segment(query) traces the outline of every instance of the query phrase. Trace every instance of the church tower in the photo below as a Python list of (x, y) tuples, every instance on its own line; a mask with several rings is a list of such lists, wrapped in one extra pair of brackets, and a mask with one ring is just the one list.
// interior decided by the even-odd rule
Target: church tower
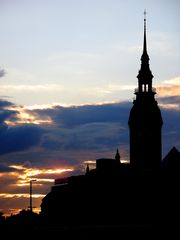
[(155, 169), (159, 167), (161, 162), (161, 130), (163, 123), (160, 110), (154, 96), (155, 96), (156, 92), (155, 88), (152, 87), (152, 82), (153, 76), (150, 69), (149, 64), (149, 57), (147, 52), (146, 33), (146, 11), (144, 14), (144, 32), (143, 53), (141, 57), (141, 67), (137, 76), (138, 80), (138, 88), (135, 89), (135, 93), (136, 97), (133, 102), (133, 106), (131, 110), (128, 123), (130, 131), (130, 163), (133, 167), (147, 169)]

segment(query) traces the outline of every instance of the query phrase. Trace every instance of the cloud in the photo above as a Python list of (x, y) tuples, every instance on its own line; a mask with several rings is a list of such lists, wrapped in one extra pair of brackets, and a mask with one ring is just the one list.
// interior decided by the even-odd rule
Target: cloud
[(180, 85), (180, 77), (175, 77), (177, 78), (174, 78), (167, 80), (164, 81), (165, 84), (176, 85)]
[(15, 106), (16, 107), (10, 108), (9, 107), (10, 112), (16, 110), (16, 118), (12, 117), (10, 117), (4, 122), (8, 125), (11, 126), (15, 126), (25, 124), (33, 124), (37, 125), (42, 124), (51, 124), (52, 122), (51, 117), (46, 115), (41, 115), (41, 116), (37, 113), (36, 112), (31, 110), (27, 108)]
[[(122, 103), (117, 103), (97, 105), (71, 106), (67, 107), (48, 105), (40, 108), (37, 106), (32, 108), (32, 110), (26, 110), (30, 115), (34, 116), (38, 119), (51, 119), (48, 128), (45, 124), (43, 128), (43, 122), (39, 122), (39, 126), (37, 129), (37, 133), (41, 127), (44, 131), (36, 144), (40, 147), (44, 149), (44, 151), (81, 151), (100, 149), (105, 151), (113, 147), (115, 148), (122, 144), (128, 146), (128, 127), (127, 123), (130, 109), (132, 104), (128, 102), (120, 102)], [(172, 116), (177, 117), (173, 107), (171, 107), (179, 103), (179, 96), (173, 96), (171, 97), (163, 97), (159, 98), (159, 104), (167, 115), (170, 111)], [(23, 126), (19, 121), (19, 129), (23, 130)], [(164, 110), (169, 108), (169, 112)], [(28, 129), (24, 129), (24, 132), (28, 131)], [(34, 129), (34, 125), (30, 126)], [(31, 125), (26, 124), (26, 127)]]
[(123, 103), (108, 104), (94, 105), (74, 106), (67, 108), (58, 107), (54, 108), (56, 112), (56, 114), (53, 119), (57, 123), (64, 126), (70, 128), (68, 127), (78, 126), (84, 124), (93, 123), (97, 123), (118, 122), (123, 122), (123, 125), (127, 119), (128, 115), (128, 111), (131, 105), (127, 102), (121, 102)]
[(11, 118), (15, 118), (15, 117), (17, 113), (16, 111), (12, 111), (4, 109), (2, 110), (0, 110), (0, 125), (2, 123), (7, 119)]
[(11, 121), (17, 121), (17, 116), (19, 112), (14, 108), (14, 104), (7, 101), (1, 100), (0, 103), (0, 143), (1, 141), (0, 148), (0, 154), (4, 154), (12, 152), (21, 151), (29, 148), (33, 146), (37, 145), (41, 138), (43, 131), (41, 128), (37, 128), (34, 124), (22, 124), (19, 126), (15, 126), (9, 127), (6, 123), (7, 120), (11, 119)]
[[(50, 115), (54, 124), (53, 128), (49, 127), (50, 131), (43, 135), (41, 146), (47, 151), (54, 151), (62, 153), (63, 158), (73, 163), (70, 156), (72, 151), (80, 152), (91, 151), (97, 154), (97, 150), (101, 151), (101, 153), (111, 151), (119, 146), (124, 153), (124, 158), (128, 158), (129, 139), (128, 126), (127, 124), (129, 113), (132, 103), (126, 102), (121, 103), (117, 103), (97, 105), (72, 106), (68, 107), (55, 106), (49, 109), (34, 109), (39, 115)], [(179, 108), (174, 108), (179, 102), (179, 96), (173, 96), (171, 97), (162, 97), (158, 99), (159, 104), (162, 111), (164, 121), (163, 132), (164, 138), (168, 133), (167, 129), (172, 128), (171, 122), (175, 122), (177, 126), (180, 116)], [(174, 138), (170, 145), (175, 145), (179, 146), (178, 139), (179, 130), (176, 125), (176, 133)], [(167, 144), (163, 151), (168, 152)], [(65, 157), (65, 151), (69, 156)], [(80, 153), (78, 157), (81, 157)], [(169, 123), (169, 119), (171, 119)]]
[(38, 211), (40, 210), (40, 205), (42, 198), (46, 195), (54, 181), (53, 179), (65, 176), (74, 170), (71, 168), (42, 168), (44, 167), (38, 168), (26, 167), (23, 165), (13, 165), (7, 166), (0, 164), (0, 180), (1, 184), (0, 203), (3, 213), (5, 208), (11, 208), (11, 214), (13, 212), (12, 208), (18, 209), (16, 208), (26, 208), (29, 206), (24, 204), (28, 202), (29, 196), (29, 190), (30, 180), (35, 179), (37, 180), (33, 184), (33, 201), (38, 205), (35, 205)]
[(164, 108), (169, 109), (180, 110), (180, 77), (176, 77), (168, 80), (163, 81), (157, 88), (158, 97), (158, 101), (161, 107)]
[(43, 130), (33, 125), (23, 125), (21, 126), (9, 127), (3, 126), (5, 127), (1, 127), (0, 138), (1, 143), (0, 148), (0, 154), (4, 154), (12, 152), (21, 151), (37, 145), (40, 141), (43, 131)]
[(4, 100), (1, 100), (0, 98), (0, 128), (1, 130), (5, 129), (4, 122), (6, 119), (11, 118), (15, 118), (15, 117), (17, 113), (18, 112), (14, 110), (10, 110), (7, 108), (11, 107), (13, 107), (16, 106), (12, 103), (8, 101)]
[(11, 107), (9, 106), (13, 106), (16, 105), (11, 102), (1, 99), (0, 100), (0, 108)]
[(157, 91), (159, 96), (162, 97), (169, 97), (176, 96), (180, 95), (180, 77), (175, 77), (177, 78), (173, 78), (168, 80), (163, 81), (160, 86), (157, 87)]
[[(10, 116), (8, 122), (6, 118), (3, 119), (6, 124), (1, 125), (0, 138), (3, 143), (0, 147), (0, 152), (6, 162), (11, 164), (16, 162), (23, 163), (28, 160), (32, 164), (40, 167), (42, 163), (46, 165), (68, 165), (75, 167), (77, 172), (79, 167), (84, 160), (93, 160), (100, 156), (100, 153), (109, 154), (113, 151), (113, 155), (118, 146), (123, 145), (122, 150), (125, 154), (125, 158), (127, 158), (128, 136), (126, 133), (128, 129), (127, 121), (130, 104), (126, 102), (121, 103), (95, 105), (73, 106), (68, 107), (56, 106), (45, 106), (49, 108), (40, 108), (37, 106), (31, 110), (23, 108), (17, 109), (16, 118)], [(36, 116), (36, 119), (51, 119), (51, 122), (47, 125), (45, 125), (41, 122), (37, 125), (31, 123), (23, 124), (17, 117), (22, 110), (32, 116)], [(11, 126), (7, 125), (11, 120)], [(13, 122), (18, 124), (12, 125)]]
[(27, 85), (21, 84), (22, 85), (16, 84), (17, 85), (10, 84), (6, 85), (4, 83), (1, 87), (1, 92), (14, 91), (23, 92), (21, 91), (30, 92), (40, 92), (38, 91), (45, 92), (54, 91), (61, 92), (63, 90), (63, 86), (58, 84), (41, 84), (43, 85), (36, 84), (32, 85), (26, 84)]
[[(114, 148), (115, 150), (118, 146), (123, 145), (128, 149), (128, 143), (129, 139), (127, 123), (130, 109), (132, 105), (130, 102), (119, 102), (121, 103), (116, 103), (96, 105), (72, 106), (66, 107), (49, 105), (39, 108), (38, 106), (29, 109), (21, 108), (19, 112), (23, 109), (24, 113), (28, 115), (27, 118), (33, 120), (26, 123), (30, 124), (21, 124), (24, 122), (13, 118), (10, 120), (19, 124), (12, 127), (8, 127), (5, 125), (1, 126), (1, 138), (6, 137), (4, 142), (0, 148), (0, 153), (6, 153), (16, 151), (20, 151), (28, 149), (32, 146), (43, 149), (43, 151), (53, 152), (68, 151), (88, 151), (98, 149), (105, 150)], [(169, 116), (169, 111), (173, 117), (177, 118), (173, 106), (179, 103), (179, 96), (172, 96), (170, 97), (163, 97), (159, 98), (160, 105), (164, 111), (164, 114)], [(43, 121), (50, 120), (48, 124), (43, 126)], [(4, 113), (4, 122), (8, 116), (10, 115)], [(39, 121), (39, 125), (31, 124), (34, 122)], [(14, 141), (16, 144), (12, 145)]]
[(173, 109), (177, 111), (180, 111), (180, 96), (171, 96), (169, 97), (163, 97), (159, 98), (159, 105), (164, 109), (168, 109), (172, 110)]
[(180, 95), (180, 85), (171, 85), (167, 86), (164, 86), (158, 87), (158, 95), (161, 96), (176, 96)]
[[(128, 148), (128, 127), (127, 123), (128, 121), (129, 113), (132, 103), (126, 102), (109, 104), (97, 105), (91, 105), (79, 106), (65, 107), (57, 106), (51, 109), (37, 110), (38, 114), (45, 114), (50, 115), (55, 125), (50, 132), (46, 133), (42, 141), (42, 147), (49, 150), (72, 150), (103, 149), (105, 150), (115, 148), (122, 144)], [(180, 117), (180, 113), (179, 109), (175, 109), (171, 107), (167, 108), (162, 104), (175, 104), (173, 105), (179, 104), (179, 96), (173, 96), (171, 97), (165, 97), (159, 98), (159, 104), (161, 108), (165, 124), (164, 125), (163, 132), (167, 133), (167, 129), (172, 127), (171, 124), (173, 122), (177, 123), (176, 126), (177, 132), (179, 131), (177, 126)], [(177, 141), (173, 141), (172, 144), (176, 144)], [(178, 139), (178, 133), (175, 138)], [(169, 122), (168, 118), (172, 119)]]
[(69, 128), (71, 129), (65, 128), (61, 128), (56, 130), (56, 134), (52, 136), (52, 132), (45, 135), (41, 146), (47, 150), (52, 150), (56, 151), (61, 150), (68, 151), (72, 150), (76, 151), (87, 150), (94, 150), (101, 149), (101, 151), (104, 149), (113, 147), (117, 148), (121, 144), (127, 144), (126, 129), (117, 123), (105, 123), (94, 123), (84, 124), (77, 126)]
[(5, 165), (6, 164), (0, 164), (0, 173), (6, 172), (4, 173), (10, 172), (14, 169), (10, 167)]

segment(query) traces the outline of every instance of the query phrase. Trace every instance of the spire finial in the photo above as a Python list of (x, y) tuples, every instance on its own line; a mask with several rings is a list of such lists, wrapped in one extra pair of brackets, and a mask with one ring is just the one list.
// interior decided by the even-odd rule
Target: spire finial
[(146, 20), (146, 15), (147, 13), (145, 8), (144, 13), (144, 20)]
[(146, 15), (147, 13), (145, 9), (144, 12), (144, 39), (143, 52), (146, 53), (147, 53), (146, 39)]

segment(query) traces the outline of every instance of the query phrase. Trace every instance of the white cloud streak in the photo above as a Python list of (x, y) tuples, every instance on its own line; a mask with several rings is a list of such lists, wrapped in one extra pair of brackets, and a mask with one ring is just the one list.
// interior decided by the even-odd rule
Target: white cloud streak
[(37, 92), (41, 91), (45, 92), (58, 91), (58, 92), (63, 90), (63, 86), (62, 85), (54, 84), (49, 84), (35, 85), (37, 84), (31, 85), (23, 84), (17, 85), (10, 84), (6, 85), (2, 85), (1, 87), (1, 91), (21, 91), (19, 92), (24, 91)]

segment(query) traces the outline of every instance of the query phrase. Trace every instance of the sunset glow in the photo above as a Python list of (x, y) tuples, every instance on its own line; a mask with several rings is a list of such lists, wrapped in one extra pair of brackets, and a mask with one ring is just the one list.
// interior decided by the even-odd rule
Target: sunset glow
[(174, 78), (167, 80), (163, 81), (161, 85), (157, 87), (157, 90), (158, 96), (164, 97), (173, 96), (179, 96), (180, 94), (180, 77), (176, 77), (178, 78)]
[[(21, 197), (25, 198), (29, 198), (29, 194), (18, 194), (4, 193), (0, 193), (0, 198), (21, 198)], [(35, 198), (41, 198), (45, 196), (44, 194), (32, 194), (32, 197)]]
[(13, 120), (9, 119), (5, 121), (6, 124), (10, 126), (14, 126), (22, 124), (37, 124), (35, 125), (44, 124), (52, 124), (52, 119), (48, 116), (43, 116), (43, 118), (39, 118), (41, 117), (36, 113), (29, 110), (24, 107), (17, 107), (17, 106), (12, 108), (8, 107), (7, 110), (10, 110), (17, 111), (16, 116), (16, 122), (13, 118)]
[(55, 107), (56, 106), (65, 106), (62, 104), (57, 103), (53, 103), (51, 104), (36, 104), (24, 107), (26, 108), (24, 109), (31, 110), (38, 110), (51, 109)]
[(34, 179), (36, 179), (37, 183), (34, 184), (38, 185), (40, 185), (42, 184), (37, 182), (53, 182), (54, 180), (55, 179), (45, 178), (39, 177), (39, 175), (43, 175), (54, 174), (61, 174), (67, 172), (71, 172), (75, 169), (71, 168), (53, 169), (43, 169), (31, 168), (27, 168), (21, 165), (10, 165), (10, 167), (19, 170), (21, 170), (19, 174), (17, 173), (19, 172), (12, 172), (8, 174), (14, 175), (15, 174), (18, 178), (16, 184), (18, 186), (24, 186), (29, 185), (29, 181), (33, 178)]
[[(54, 179), (61, 176), (62, 174), (71, 172), (75, 169), (69, 167), (65, 168), (37, 168), (27, 167), (23, 165), (14, 164), (9, 166), (11, 171), (4, 173), (0, 172), (0, 180), (1, 182), (7, 179), (7, 185), (1, 188), (0, 199), (0, 204), (8, 204), (8, 206), (14, 205), (16, 208), (9, 209), (8, 211), (5, 211), (5, 216), (8, 216), (10, 214), (17, 214), (23, 207), (27, 208), (29, 201), (29, 189), (31, 180), (37, 180), (33, 184), (33, 192), (32, 197), (34, 200), (36, 208), (33, 210), (38, 213), (40, 210), (39, 206), (42, 198), (48, 193), (43, 189), (49, 189), (54, 183)], [(20, 203), (22, 205), (23, 199), (27, 199), (21, 207), (19, 210)], [(7, 192), (4, 191), (7, 190)]]
[[(10, 186), (14, 186), (19, 187), (29, 186), (30, 181), (33, 179), (34, 179), (37, 181), (33, 184), (37, 187), (36, 188), (41, 186), (46, 183), (53, 183), (55, 177), (67, 172), (71, 172), (75, 169), (71, 168), (53, 169), (41, 169), (31, 168), (27, 168), (21, 165), (11, 165), (9, 166), (13, 169), (19, 170), (17, 171), (12, 171), (8, 173), (0, 173), (0, 179), (3, 179), (4, 177), (8, 178), (12, 178), (14, 179), (14, 183), (11, 183)], [(49, 178), (48, 175), (54, 176), (53, 178)], [(5, 194), (1, 194), (0, 197), (3, 197)], [(8, 196), (15, 196), (11, 194)], [(20, 195), (16, 194), (18, 195), (16, 196), (22, 196)], [(6, 197), (7, 196), (9, 195), (6, 194)]]

